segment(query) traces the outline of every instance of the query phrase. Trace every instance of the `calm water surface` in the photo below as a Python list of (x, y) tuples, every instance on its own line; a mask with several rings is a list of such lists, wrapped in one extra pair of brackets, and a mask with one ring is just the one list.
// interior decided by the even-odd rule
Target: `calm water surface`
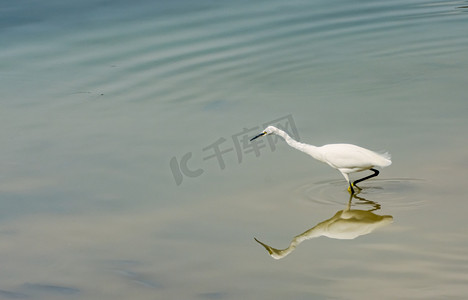
[[(0, 155), (0, 299), (465, 299), (468, 292), (467, 173), (468, 87), (468, 11), (466, 1), (261, 1), (220, 2), (216, 1), (6, 1), (0, 5)], [(283, 141), (263, 139), (258, 149), (245, 142), (269, 123), (281, 124), (302, 141), (316, 145), (345, 142), (392, 153), (393, 162), (377, 179), (362, 183), (362, 192), (351, 200), (340, 173), (287, 146)]]

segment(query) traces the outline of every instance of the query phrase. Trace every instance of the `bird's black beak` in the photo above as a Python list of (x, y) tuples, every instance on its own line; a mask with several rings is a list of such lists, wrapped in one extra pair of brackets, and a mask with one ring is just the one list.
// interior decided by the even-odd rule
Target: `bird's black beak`
[(266, 134), (266, 132), (263, 132), (250, 139), (250, 141), (252, 141)]

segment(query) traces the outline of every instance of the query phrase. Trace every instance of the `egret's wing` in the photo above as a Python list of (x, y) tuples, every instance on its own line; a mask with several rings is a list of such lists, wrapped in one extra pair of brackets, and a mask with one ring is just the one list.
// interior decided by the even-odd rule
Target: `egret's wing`
[(333, 144), (329, 145), (322, 146), (323, 155), (325, 162), (335, 168), (340, 169), (366, 169), (370, 168), (375, 165), (375, 157), (377, 154), (372, 151), (366, 149), (358, 146), (347, 144)]

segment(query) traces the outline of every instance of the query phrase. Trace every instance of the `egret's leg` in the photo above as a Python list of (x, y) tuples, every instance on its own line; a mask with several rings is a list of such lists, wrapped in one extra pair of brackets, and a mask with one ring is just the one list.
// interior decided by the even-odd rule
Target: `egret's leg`
[(371, 168), (370, 170), (374, 172), (374, 174), (372, 174), (363, 178), (357, 180), (353, 182), (353, 185), (357, 187), (356, 184), (363, 181), (379, 175), (379, 171), (375, 169)]
[(349, 184), (348, 191), (352, 194), (354, 194), (355, 193), (353, 188), (353, 184), (349, 179), (349, 178), (348, 174), (343, 172), (340, 170), (341, 173), (348, 183)]

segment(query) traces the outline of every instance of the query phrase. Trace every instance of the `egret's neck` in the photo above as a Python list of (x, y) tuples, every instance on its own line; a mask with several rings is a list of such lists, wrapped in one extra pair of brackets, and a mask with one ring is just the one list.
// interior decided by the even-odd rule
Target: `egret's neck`
[(292, 147), (309, 155), (318, 160), (323, 161), (322, 156), (320, 152), (316, 146), (305, 144), (297, 141), (292, 138), (285, 132), (279, 129), (274, 133), (281, 137)]

